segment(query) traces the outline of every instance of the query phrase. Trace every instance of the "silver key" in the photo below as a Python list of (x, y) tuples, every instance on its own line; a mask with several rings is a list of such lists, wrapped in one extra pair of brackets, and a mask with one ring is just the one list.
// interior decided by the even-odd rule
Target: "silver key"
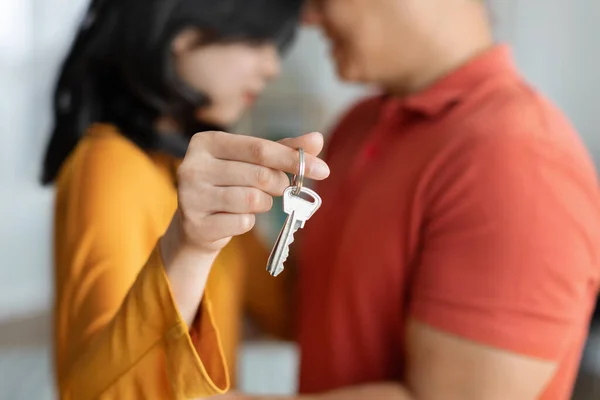
[(294, 240), (294, 235), (297, 230), (304, 227), (305, 222), (316, 212), (321, 205), (321, 199), (317, 193), (310, 189), (305, 187), (300, 187), (300, 194), (304, 194), (313, 198), (312, 202), (294, 194), (298, 187), (296, 186), (291, 186), (285, 189), (283, 196), (283, 210), (288, 215), (275, 243), (274, 247), (270, 255), (266, 268), (270, 275), (275, 276), (279, 275), (284, 269), (284, 264), (289, 254), (289, 246)]

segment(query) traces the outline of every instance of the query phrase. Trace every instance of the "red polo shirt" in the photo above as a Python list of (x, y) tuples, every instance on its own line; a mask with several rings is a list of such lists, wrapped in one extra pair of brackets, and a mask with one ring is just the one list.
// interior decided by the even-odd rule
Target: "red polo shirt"
[(510, 351), (560, 362), (558, 371), (542, 399), (568, 399), (571, 392), (599, 283), (600, 199), (594, 167), (580, 140), (563, 114), (525, 83), (513, 66), (508, 48), (498, 45), (424, 91), (401, 100), (381, 96), (362, 101), (344, 117), (332, 136), (326, 157), (333, 174), (316, 188), (323, 198), (323, 206), (306, 225), (300, 263), (300, 300), (301, 392), (316, 392), (348, 385), (387, 380), (402, 380), (405, 325), (409, 315), (434, 327), (468, 339)]

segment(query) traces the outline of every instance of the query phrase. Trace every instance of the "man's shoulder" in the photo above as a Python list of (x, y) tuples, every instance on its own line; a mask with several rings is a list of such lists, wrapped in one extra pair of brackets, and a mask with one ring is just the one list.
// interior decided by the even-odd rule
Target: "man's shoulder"
[(491, 142), (509, 142), (514, 146), (522, 146), (532, 148), (532, 154), (550, 156), (563, 160), (577, 160), (576, 164), (583, 162), (585, 168), (592, 167), (591, 158), (578, 133), (566, 115), (549, 99), (522, 79), (507, 79), (473, 94), (447, 118), (446, 128), (454, 136), (461, 138), (470, 146)]
[(477, 182), (480, 187), (495, 186), (491, 178), (506, 181), (524, 182), (526, 177), (533, 177), (530, 183), (534, 186), (542, 184), (541, 179), (550, 185), (568, 187), (574, 179), (579, 183), (577, 189), (570, 187), (569, 194), (576, 190), (598, 200), (596, 171), (592, 158), (575, 129), (564, 114), (546, 97), (522, 80), (509, 79), (482, 90), (474, 92), (461, 104), (447, 114), (435, 135), (436, 146), (429, 164), (437, 171), (431, 179), (454, 182), (470, 172), (486, 167), (494, 171), (486, 178), (488, 182)]
[(574, 128), (564, 113), (540, 92), (521, 78), (499, 80), (476, 90), (468, 97), (460, 111), (464, 124), (458, 124), (462, 129), (471, 130), (482, 130), (499, 134), (514, 134), (519, 131), (521, 135), (538, 136), (553, 136), (557, 139), (571, 140), (577, 136)]

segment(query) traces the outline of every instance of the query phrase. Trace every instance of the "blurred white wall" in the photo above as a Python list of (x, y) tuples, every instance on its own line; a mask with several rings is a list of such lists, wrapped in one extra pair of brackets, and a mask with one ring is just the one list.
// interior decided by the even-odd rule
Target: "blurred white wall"
[[(50, 93), (58, 64), (69, 42), (77, 20), (84, 7), (85, 0), (1, 0), (0, 5), (0, 257), (0, 374), (0, 398), (49, 398), (39, 392), (23, 394), (22, 390), (43, 387), (38, 383), (26, 383), (5, 373), (12, 371), (14, 377), (27, 376), (23, 372), (42, 367), (41, 379), (49, 383), (48, 352), (43, 346), (48, 334), (47, 328), (37, 330), (44, 340), (33, 338), (29, 348), (11, 346), (2, 336), (2, 326), (13, 318), (47, 312), (51, 298), (51, 250), (50, 245), (52, 192), (37, 185), (41, 155), (48, 134)], [(527, 77), (558, 104), (572, 118), (598, 164), (600, 156), (600, 72), (600, 2), (596, 0), (491, 0), (498, 37), (513, 44), (517, 62)], [(327, 47), (315, 31), (303, 31), (297, 45), (287, 61), (284, 77), (271, 88), (248, 123), (256, 134), (288, 133), (293, 134), (329, 127), (340, 111), (362, 93), (362, 89), (339, 84), (327, 56)], [(295, 386), (294, 374), (295, 354), (286, 346), (277, 353), (264, 352), (262, 346), (244, 349), (242, 363), (248, 371), (269, 371), (279, 374), (243, 375), (242, 382), (253, 391), (264, 392), (274, 388), (280, 392), (292, 391)], [(14, 360), (22, 360), (24, 364), (18, 367)], [(283, 93), (287, 93), (285, 102), (280, 101)]]
[(84, 4), (83, 0), (2, 0), (0, 4), (0, 238), (0, 254), (3, 260), (0, 269), (0, 317), (46, 307), (50, 297), (50, 249), (51, 191), (40, 187), (36, 180), (40, 172), (40, 160), (47, 136), (50, 117), (49, 106), (52, 86), (59, 61), (69, 41)]

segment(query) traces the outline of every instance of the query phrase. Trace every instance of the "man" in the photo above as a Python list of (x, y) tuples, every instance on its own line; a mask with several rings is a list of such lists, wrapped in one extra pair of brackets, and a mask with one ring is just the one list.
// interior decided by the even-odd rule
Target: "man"
[(300, 322), (299, 343), (301, 351), (300, 399), (320, 400), (385, 399), (559, 400), (570, 397), (598, 288), (599, 274), (600, 198), (593, 164), (570, 124), (558, 110), (525, 83), (513, 65), (508, 48), (494, 44), (484, 3), (476, 0), (313, 0), (307, 5), (306, 22), (320, 27), (329, 40), (339, 75), (345, 80), (378, 85), (386, 94), (360, 102), (338, 123), (325, 155), (332, 174), (317, 187), (324, 205), (305, 226), (300, 264)]

